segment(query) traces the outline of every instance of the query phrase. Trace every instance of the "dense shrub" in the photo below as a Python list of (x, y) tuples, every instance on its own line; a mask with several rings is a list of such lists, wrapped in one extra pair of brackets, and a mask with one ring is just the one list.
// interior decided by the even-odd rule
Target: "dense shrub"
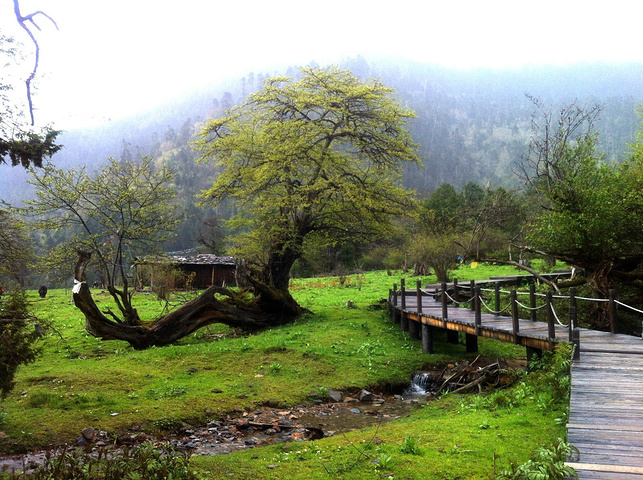
[(25, 291), (18, 289), (12, 289), (6, 294), (0, 297), (0, 395), (4, 399), (14, 386), (14, 377), (17, 369), (20, 365), (32, 362), (38, 353), (38, 349), (35, 344), (42, 332), (42, 327), (35, 318), (29, 315), (27, 297)]
[(125, 479), (148, 480), (196, 480), (200, 478), (190, 468), (189, 455), (166, 445), (157, 448), (150, 442), (135, 448), (126, 448), (121, 452), (111, 454), (104, 450), (99, 450), (97, 456), (80, 450), (66, 451), (54, 456), (47, 457), (44, 464), (31, 473), (14, 473), (10, 475), (11, 480), (21, 479), (30, 480), (121, 480)]

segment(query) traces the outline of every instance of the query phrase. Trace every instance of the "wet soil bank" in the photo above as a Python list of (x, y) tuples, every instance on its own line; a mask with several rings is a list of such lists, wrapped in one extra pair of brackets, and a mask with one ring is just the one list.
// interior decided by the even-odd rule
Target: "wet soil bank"
[[(434, 397), (431, 386), (440, 378), (451, 375), (462, 368), (462, 364), (450, 364), (441, 369), (419, 372), (409, 384), (386, 390), (377, 394), (364, 390), (350, 394), (328, 389), (328, 396), (332, 401), (286, 408), (263, 406), (251, 411), (235, 411), (219, 419), (200, 426), (184, 426), (175, 432), (159, 436), (154, 436), (141, 431), (136, 427), (114, 438), (113, 434), (87, 427), (80, 431), (75, 443), (65, 448), (78, 447), (95, 452), (102, 448), (116, 453), (125, 446), (131, 446), (146, 442), (167, 442), (175, 448), (194, 455), (218, 455), (260, 446), (289, 442), (314, 440), (368, 427), (409, 415), (415, 406), (431, 401)], [(0, 457), (0, 471), (33, 470), (43, 463), (50, 452), (40, 451), (31, 454), (4, 456)], [(525, 361), (513, 361), (508, 365), (508, 369), (525, 369)], [(481, 359), (474, 369), (481, 369), (490, 363), (491, 359)]]
[[(430, 395), (407, 392), (403, 394), (375, 394), (363, 390), (353, 398), (331, 390), (337, 401), (289, 408), (260, 407), (252, 411), (238, 411), (204, 425), (182, 427), (176, 432), (161, 436), (154, 436), (134, 429), (115, 438), (107, 432), (95, 430), (91, 427), (86, 427), (80, 432), (75, 444), (67, 447), (81, 447), (87, 450), (107, 449), (115, 452), (122, 448), (146, 442), (167, 442), (177, 449), (196, 455), (212, 455), (223, 454), (264, 445), (320, 439), (358, 429), (365, 428), (408, 415), (417, 404), (429, 401)], [(30, 471), (42, 464), (49, 453), (45, 450), (29, 454), (0, 456), (0, 471)]]

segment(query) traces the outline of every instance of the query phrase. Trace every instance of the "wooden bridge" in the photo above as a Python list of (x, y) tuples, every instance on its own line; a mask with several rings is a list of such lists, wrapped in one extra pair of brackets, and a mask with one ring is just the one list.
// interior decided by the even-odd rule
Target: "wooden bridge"
[[(465, 332), (467, 352), (477, 352), (477, 337), (484, 337), (526, 346), (528, 359), (544, 350), (553, 350), (558, 342), (571, 342), (575, 344), (571, 375), (571, 391), (567, 441), (578, 449), (579, 453), (566, 463), (575, 469), (580, 479), (643, 480), (643, 338), (614, 333), (617, 306), (628, 307), (612, 298), (584, 300), (609, 302), (611, 332), (600, 332), (576, 327), (576, 293), (569, 295), (568, 325), (563, 324), (556, 314), (553, 293), (546, 294), (544, 302), (539, 308), (533, 285), (530, 286), (528, 305), (520, 301), (515, 290), (509, 292), (510, 302), (502, 312), (500, 306), (500, 287), (517, 280), (504, 277), (498, 279), (464, 285), (453, 283), (422, 287), (418, 282), (414, 290), (407, 290), (403, 280), (389, 292), (389, 306), (392, 318), (412, 337), (422, 340), (422, 350), (427, 353), (433, 353), (434, 332), (438, 329), (447, 330), (447, 341), (458, 342), (458, 332)], [(491, 313), (483, 313), (484, 298), (482, 291), (485, 286), (493, 286), (484, 290), (492, 306), (484, 305)], [(536, 311), (544, 307), (546, 322), (536, 321)], [(520, 310), (529, 312), (529, 319), (518, 318)], [(519, 276), (518, 281), (531, 276)]]

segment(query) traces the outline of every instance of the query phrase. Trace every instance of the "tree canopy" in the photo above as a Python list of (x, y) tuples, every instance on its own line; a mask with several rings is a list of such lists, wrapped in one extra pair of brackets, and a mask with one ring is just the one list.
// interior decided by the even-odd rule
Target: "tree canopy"
[(376, 80), (362, 83), (349, 72), (334, 68), (305, 68), (301, 70), (299, 78), (278, 77), (267, 80), (263, 89), (252, 95), (241, 105), (230, 109), (224, 117), (207, 122), (197, 144), (204, 161), (212, 161), (222, 170), (211, 188), (201, 195), (215, 202), (232, 201), (241, 211), (230, 225), (240, 227), (236, 242), (239, 251), (261, 268), (261, 280), (281, 290), (287, 290), (290, 270), (294, 262), (301, 256), (305, 238), (336, 245), (349, 239), (372, 238), (392, 228), (392, 219), (407, 214), (414, 203), (412, 192), (401, 187), (402, 168), (406, 162), (419, 163), (416, 148), (406, 127), (414, 113), (392, 98), (393, 91)]
[(171, 203), (174, 195), (171, 185), (173, 173), (164, 168), (156, 169), (148, 156), (137, 162), (122, 162), (112, 159), (93, 174), (88, 173), (86, 168), (65, 170), (58, 169), (48, 163), (41, 172), (33, 170), (30, 182), (35, 188), (36, 198), (28, 201), (21, 213), (33, 217), (32, 226), (37, 229), (45, 230), (66, 231), (68, 240), (60, 245), (48, 258), (51, 263), (62, 257), (64, 262), (69, 262), (69, 252), (93, 255), (99, 268), (100, 275), (117, 304), (123, 318), (116, 321), (129, 325), (138, 325), (142, 322), (131, 302), (132, 291), (128, 281), (129, 268), (137, 255), (152, 253), (159, 244), (169, 238), (182, 220)]
[(588, 282), (594, 291), (606, 297), (610, 289), (624, 287), (624, 293), (635, 294), (627, 300), (632, 303), (640, 303), (643, 290), (643, 231), (640, 227), (643, 220), (643, 129), (639, 132), (628, 156), (622, 163), (605, 163), (596, 147), (597, 135), (593, 128), (593, 122), (601, 108), (586, 109), (571, 105), (561, 109), (558, 119), (545, 115), (532, 146), (530, 163), (523, 166), (524, 177), (543, 207), (541, 214), (531, 228), (527, 239), (530, 246), (585, 270)]

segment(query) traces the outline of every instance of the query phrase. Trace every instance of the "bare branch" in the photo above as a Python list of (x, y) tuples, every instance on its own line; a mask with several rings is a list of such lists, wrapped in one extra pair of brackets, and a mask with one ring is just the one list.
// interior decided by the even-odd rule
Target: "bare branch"
[(505, 264), (514, 266), (517, 268), (524, 270), (528, 272), (541, 281), (549, 286), (557, 292), (561, 292), (560, 291), (556, 283), (549, 280), (542, 276), (535, 270), (527, 266), (514, 261), (508, 260), (503, 260), (492, 258), (494, 259), (484, 259), (485, 262), (492, 262)]
[(30, 117), (32, 126), (35, 124), (31, 91), (31, 83), (36, 75), (39, 63), (40, 48), (37, 40), (27, 24), (27, 21), (40, 32), (40, 27), (36, 24), (35, 19), (38, 15), (42, 15), (47, 19), (52, 22), (56, 29), (58, 29), (56, 22), (47, 14), (41, 11), (37, 11), (27, 15), (23, 16), (20, 11), (20, 7), (19, 0), (14, 0), (14, 10), (18, 24), (26, 31), (35, 47), (35, 57), (33, 70), (25, 81)]

